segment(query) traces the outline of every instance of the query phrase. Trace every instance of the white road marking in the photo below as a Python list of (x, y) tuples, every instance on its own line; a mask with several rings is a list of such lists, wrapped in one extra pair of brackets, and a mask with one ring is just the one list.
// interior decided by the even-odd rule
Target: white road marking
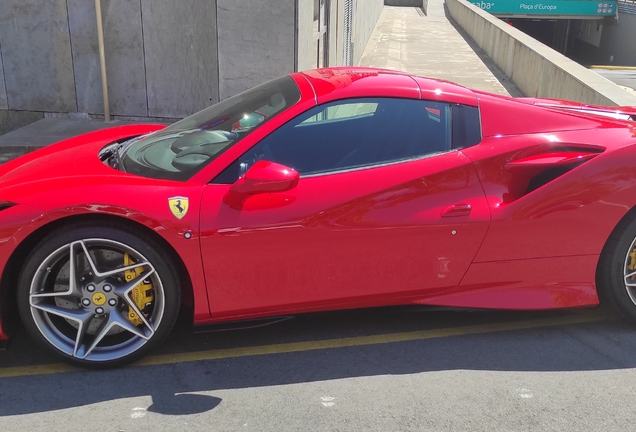
[(336, 402), (332, 402), (337, 398), (334, 397), (326, 396), (320, 398), (322, 402), (321, 402), (323, 406), (328, 407), (334, 406)]
[(132, 408), (132, 412), (133, 411), (130, 416), (130, 417), (134, 419), (139, 418), (143, 418), (147, 413), (145, 408), (139, 407)]
[(531, 390), (523, 388), (520, 388), (516, 390), (521, 398), (532, 398), (533, 396), (533, 394)]

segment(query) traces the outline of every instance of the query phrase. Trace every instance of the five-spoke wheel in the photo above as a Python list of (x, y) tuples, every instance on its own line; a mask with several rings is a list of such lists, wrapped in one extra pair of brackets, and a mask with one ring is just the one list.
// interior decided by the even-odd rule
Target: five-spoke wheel
[(597, 290), (602, 304), (611, 306), (636, 323), (636, 217), (622, 220), (611, 234), (602, 252), (597, 271)]
[(18, 292), (18, 306), (24, 324), (32, 336), (72, 363), (86, 367), (115, 367), (138, 359), (164, 339), (174, 324), (179, 308), (179, 283), (174, 265), (158, 244), (150, 238), (131, 232), (124, 227), (84, 225), (56, 232), (43, 239), (27, 259), (20, 276)]

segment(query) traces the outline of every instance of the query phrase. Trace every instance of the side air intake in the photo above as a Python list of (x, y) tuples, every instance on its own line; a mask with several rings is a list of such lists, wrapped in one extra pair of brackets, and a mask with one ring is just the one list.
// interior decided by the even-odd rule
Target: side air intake
[(508, 162), (505, 166), (506, 170), (513, 174), (515, 179), (513, 188), (514, 192), (510, 196), (508, 202), (513, 201), (541, 187), (590, 160), (601, 153), (601, 149), (591, 148), (564, 147), (560, 148), (554, 148), (547, 152), (537, 154), (525, 157)]

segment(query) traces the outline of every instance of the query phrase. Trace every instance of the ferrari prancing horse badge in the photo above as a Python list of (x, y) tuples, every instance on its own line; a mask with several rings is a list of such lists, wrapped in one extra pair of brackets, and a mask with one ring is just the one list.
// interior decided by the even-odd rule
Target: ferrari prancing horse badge
[(188, 210), (189, 206), (188, 197), (182, 197), (176, 196), (178, 197), (173, 197), (168, 199), (169, 207), (173, 215), (178, 219), (182, 219), (186, 214)]

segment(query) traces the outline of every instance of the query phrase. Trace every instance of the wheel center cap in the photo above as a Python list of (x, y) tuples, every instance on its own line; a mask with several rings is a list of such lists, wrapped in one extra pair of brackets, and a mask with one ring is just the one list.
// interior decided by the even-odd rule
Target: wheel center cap
[(105, 294), (101, 293), (98, 292), (98, 293), (93, 294), (92, 299), (93, 303), (96, 305), (100, 306), (105, 304), (107, 299)]

